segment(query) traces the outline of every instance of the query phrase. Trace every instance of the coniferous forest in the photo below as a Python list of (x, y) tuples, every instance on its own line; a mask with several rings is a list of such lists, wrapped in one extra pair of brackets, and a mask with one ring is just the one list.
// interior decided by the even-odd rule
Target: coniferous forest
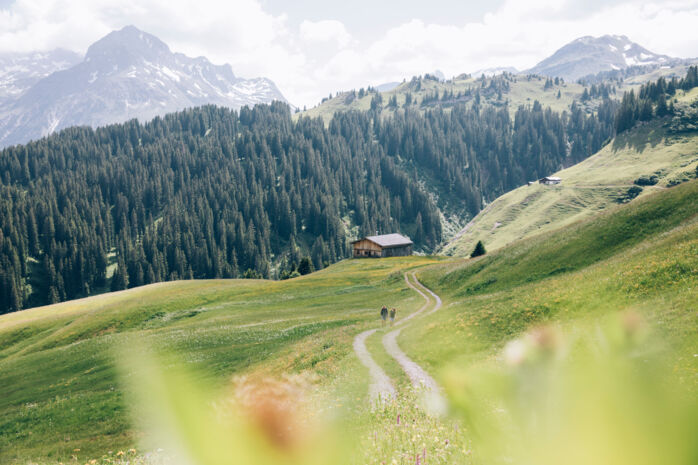
[(301, 265), (318, 269), (349, 255), (349, 240), (358, 235), (398, 231), (411, 236), (418, 250), (433, 251), (442, 241), (441, 216), (434, 199), (420, 183), (421, 178), (436, 180), (432, 191), (459, 199), (470, 216), (507, 190), (582, 160), (600, 148), (613, 134), (616, 104), (608, 100), (591, 116), (575, 106), (561, 115), (535, 104), (517, 109), (512, 118), (510, 109), (460, 105), (447, 110), (438, 107), (421, 112), (404, 108), (391, 116), (382, 116), (380, 106), (366, 112), (338, 113), (327, 127), (321, 120), (301, 117), (294, 121), (288, 106), (278, 103), (235, 111), (209, 106), (171, 114), (144, 124), (134, 121), (97, 129), (78, 126), (29, 144), (5, 149), (0, 154), (0, 313), (84, 296), (108, 290), (118, 290), (166, 280), (244, 277), (282, 278), (295, 275)]

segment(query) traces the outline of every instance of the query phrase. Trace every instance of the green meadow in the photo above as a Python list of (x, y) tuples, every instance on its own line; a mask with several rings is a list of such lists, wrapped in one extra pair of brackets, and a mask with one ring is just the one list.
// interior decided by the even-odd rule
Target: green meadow
[[(495, 94), (482, 97), (484, 102), (497, 106), (502, 106), (507, 102), (513, 115), (517, 108), (521, 105), (531, 105), (537, 100), (544, 106), (559, 112), (567, 110), (574, 100), (579, 101), (584, 89), (582, 85), (575, 83), (564, 83), (549, 89), (544, 89), (545, 79), (538, 76), (525, 77), (516, 75), (516, 81), (510, 83), (510, 91), (503, 93), (501, 101)], [(388, 107), (389, 99), (395, 97), (400, 108), (404, 106), (408, 92), (412, 95), (413, 105), (420, 105), (423, 99), (437, 91), (442, 95), (446, 92), (460, 93), (468, 90), (475, 91), (481, 87), (481, 81), (468, 77), (460, 76), (446, 82), (440, 82), (428, 79), (422, 79), (420, 89), (416, 90), (410, 86), (410, 82), (406, 82), (389, 91), (382, 92), (384, 114), (391, 114), (393, 110)], [(370, 109), (371, 101), (374, 95), (370, 93), (361, 98), (352, 98), (351, 93), (343, 92), (317, 106), (297, 114), (309, 117), (321, 117), (328, 124), (336, 112), (349, 111), (366, 111)], [(561, 98), (556, 98), (559, 90)]]
[[(40, 460), (50, 462), (68, 461), (74, 455), (83, 458), (99, 457), (105, 452), (134, 446), (142, 434), (131, 428), (124, 393), (115, 371), (121, 349), (133, 343), (145, 343), (158, 349), (182, 355), (180, 361), (214, 385), (223, 386), (234, 376), (253, 372), (274, 374), (312, 371), (320, 383), (336, 383), (340, 361), (350, 353), (353, 334), (375, 323), (378, 311), (383, 303), (400, 306), (406, 314), (422, 305), (421, 298), (404, 285), (402, 270), (437, 262), (432, 258), (413, 258), (373, 261), (348, 260), (321, 272), (287, 281), (235, 280), (169, 282), (3, 315), (0, 322), (0, 463), (23, 463)], [(364, 397), (368, 380), (363, 376), (352, 376), (357, 386), (342, 385), (343, 392), (360, 392)]]

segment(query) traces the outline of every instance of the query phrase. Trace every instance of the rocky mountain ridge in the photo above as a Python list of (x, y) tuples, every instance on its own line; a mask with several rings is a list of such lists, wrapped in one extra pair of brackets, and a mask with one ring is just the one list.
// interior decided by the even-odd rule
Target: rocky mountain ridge
[[(191, 58), (181, 53), (173, 53), (163, 41), (132, 26), (128, 26), (106, 36), (89, 47), (83, 61), (49, 73), (29, 85), (4, 86), (0, 92), (9, 95), (0, 109), (0, 147), (22, 143), (42, 137), (69, 126), (84, 125), (96, 127), (136, 118), (144, 120), (187, 108), (208, 104), (234, 108), (285, 99), (273, 82), (264, 78), (245, 79), (235, 76), (230, 65), (214, 65), (204, 57)], [(28, 80), (14, 80), (23, 84)]]

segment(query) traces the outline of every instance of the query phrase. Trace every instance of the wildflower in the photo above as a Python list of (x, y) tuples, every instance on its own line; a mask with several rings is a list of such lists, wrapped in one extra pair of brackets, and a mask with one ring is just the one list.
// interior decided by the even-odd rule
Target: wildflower
[(117, 457), (120, 457), (124, 455), (124, 451), (118, 451), (116, 454)]
[(130, 448), (128, 452), (132, 454), (136, 454), (136, 449), (132, 448), (131, 450)]

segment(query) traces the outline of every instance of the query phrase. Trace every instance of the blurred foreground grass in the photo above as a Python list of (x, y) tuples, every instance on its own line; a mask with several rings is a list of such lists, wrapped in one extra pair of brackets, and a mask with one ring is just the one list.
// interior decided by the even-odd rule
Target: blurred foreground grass
[(135, 419), (149, 432), (145, 448), (165, 447), (169, 454), (167, 463), (196, 465), (333, 464), (521, 464), (676, 465), (695, 465), (698, 454), (695, 432), (698, 428), (698, 400), (666, 363), (674, 356), (638, 314), (626, 313), (611, 317), (605, 322), (568, 332), (551, 325), (537, 327), (506, 344), (495, 362), (469, 367), (451, 367), (443, 379), (452, 409), (449, 417), (437, 418), (420, 410), (415, 392), (407, 390), (396, 398), (372, 408), (332, 412), (320, 398), (313, 398), (307, 386), (299, 379), (242, 381), (218, 393), (200, 384), (200, 377), (174, 370), (141, 350), (130, 358), (125, 373), (136, 399), (132, 404)]

